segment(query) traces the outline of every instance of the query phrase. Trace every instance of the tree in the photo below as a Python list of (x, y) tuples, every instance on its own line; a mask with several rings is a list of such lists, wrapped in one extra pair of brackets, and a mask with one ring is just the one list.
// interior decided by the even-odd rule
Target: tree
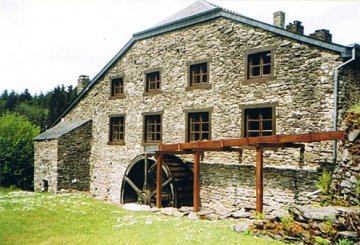
[(33, 156), (34, 156), (33, 139), (40, 132), (39, 128), (30, 122), (25, 117), (15, 113), (10, 113), (8, 112), (0, 117), (0, 185), (5, 187), (14, 186), (23, 189), (32, 190), (33, 188), (34, 161)]
[(15, 112), (26, 117), (30, 122), (36, 125), (40, 126), (41, 131), (44, 131), (47, 123), (48, 110), (37, 105), (33, 103), (29, 103), (23, 102), (19, 104), (18, 104), (14, 110), (14, 112)]

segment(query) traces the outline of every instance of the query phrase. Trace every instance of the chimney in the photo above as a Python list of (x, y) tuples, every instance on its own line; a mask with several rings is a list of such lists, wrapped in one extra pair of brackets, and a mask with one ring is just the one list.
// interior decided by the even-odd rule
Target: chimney
[(281, 28), (284, 28), (285, 24), (285, 13), (281, 11), (278, 11), (273, 13), (273, 25)]
[(286, 27), (286, 31), (287, 30), (294, 33), (301, 35), (305, 34), (304, 33), (304, 27), (300, 24), (303, 22), (295, 20), (293, 23), (289, 23)]
[(313, 33), (309, 34), (309, 36), (320, 40), (328, 42), (332, 42), (332, 35), (329, 30), (325, 29), (320, 29), (322, 30), (317, 30)]
[(85, 75), (80, 75), (78, 79), (77, 92), (77, 94), (80, 94), (85, 87), (87, 86), (90, 81), (89, 76)]

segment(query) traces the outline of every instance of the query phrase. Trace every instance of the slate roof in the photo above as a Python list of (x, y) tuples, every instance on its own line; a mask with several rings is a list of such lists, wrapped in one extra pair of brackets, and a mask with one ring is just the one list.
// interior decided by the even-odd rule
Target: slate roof
[(55, 126), (46, 131), (39, 135), (34, 138), (35, 141), (41, 141), (46, 140), (57, 139), (64, 135), (81, 126), (90, 121), (92, 120), (83, 120), (81, 121), (73, 121), (61, 122)]
[(180, 29), (200, 23), (210, 21), (217, 18), (223, 17), (241, 23), (272, 32), (279, 35), (322, 48), (339, 53), (344, 58), (350, 58), (352, 53), (352, 49), (356, 48), (356, 56), (360, 57), (360, 44), (353, 44), (349, 46), (345, 46), (320, 40), (304, 35), (296, 34), (279, 27), (249, 18), (233, 11), (226, 9), (203, 0), (199, 0), (191, 5), (161, 22), (153, 27), (137, 33), (133, 34), (133, 36), (125, 45), (110, 61), (92, 80), (83, 90), (74, 101), (54, 123), (50, 126), (53, 126), (57, 123), (68, 113), (89, 90), (106, 72), (117, 60), (121, 58), (124, 54), (136, 41), (155, 36)]
[(172, 22), (185, 18), (198, 14), (211, 10), (215, 9), (220, 7), (205, 1), (201, 0), (199, 0), (182, 10), (167, 18), (156, 25), (154, 27), (165, 25)]

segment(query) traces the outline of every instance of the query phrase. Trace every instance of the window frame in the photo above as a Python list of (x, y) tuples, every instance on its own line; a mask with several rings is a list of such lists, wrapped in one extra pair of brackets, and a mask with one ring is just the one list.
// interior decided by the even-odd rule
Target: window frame
[[(153, 69), (148, 69), (143, 72), (143, 79), (144, 89), (143, 96), (158, 94), (162, 93), (163, 80), (162, 73), (162, 68), (151, 68)], [(158, 89), (148, 90), (148, 74), (155, 73), (159, 72), (159, 87)]]
[[(125, 77), (124, 75), (120, 75), (118, 76), (114, 76), (110, 78), (110, 99), (114, 99), (125, 98)], [(116, 94), (114, 94), (114, 81), (118, 80), (121, 79), (122, 86), (119, 86), (123, 89), (122, 90), (120, 93)]]
[[(158, 145), (162, 143), (163, 133), (163, 127), (162, 123), (163, 119), (163, 112), (151, 112), (149, 113), (142, 113), (143, 117), (143, 124), (142, 141), (143, 145)], [(148, 134), (147, 127), (148, 126), (147, 119), (149, 117), (153, 117), (155, 116), (159, 116), (160, 120), (160, 132), (159, 130), (160, 136), (160, 140), (158, 141), (148, 141), (148, 139), (147, 137), (149, 133)], [(155, 133), (155, 134), (158, 133), (156, 130), (152, 133), (156, 132)]]
[[(246, 83), (253, 82), (258, 82), (267, 81), (271, 80), (276, 79), (275, 73), (275, 66), (274, 68), (275, 62), (274, 63), (275, 57), (275, 51), (274, 53), (275, 47), (264, 47), (266, 48), (261, 48), (257, 49), (249, 50), (245, 52), (245, 78), (244, 82)], [(270, 74), (268, 75), (263, 76), (261, 71), (260, 72), (260, 76), (251, 77), (250, 74), (251, 73), (250, 68), (250, 57), (259, 54), (263, 53), (267, 53), (268, 51), (271, 55), (271, 59), (269, 65), (270, 63)], [(260, 70), (264, 70), (263, 69), (263, 67), (260, 60)]]
[[(185, 126), (186, 124), (185, 133), (185, 138), (186, 142), (197, 142), (195, 141), (190, 141), (191, 135), (190, 115), (193, 114), (208, 113), (208, 136), (209, 136), (207, 140), (211, 140), (212, 136), (212, 124), (211, 120), (212, 112), (212, 108), (207, 108), (209, 109), (201, 109), (189, 110), (185, 110), (186, 115), (185, 118)], [(199, 133), (202, 135), (202, 130), (200, 129)], [(201, 127), (202, 129), (202, 123), (200, 123), (199, 128)], [(198, 140), (200, 141), (204, 140), (202, 139)], [(202, 136), (199, 137), (202, 138)]]
[[(125, 114), (116, 114), (114, 115), (109, 115), (109, 125), (108, 144), (110, 145), (125, 145), (125, 136), (126, 119)], [(113, 120), (117, 118), (121, 118), (122, 119), (122, 123), (121, 124), (120, 122), (118, 127), (123, 128), (123, 131), (119, 130), (119, 132), (118, 133), (123, 135), (122, 140), (114, 140), (113, 133), (114, 135), (113, 126)]]
[[(270, 108), (271, 110), (271, 114), (272, 130), (271, 135), (275, 135), (276, 133), (276, 108), (277, 104), (271, 103), (269, 104), (262, 104), (250, 105), (242, 106), (241, 111), (242, 115), (241, 132), (241, 137), (246, 138), (247, 136), (247, 127), (246, 110), (252, 110), (256, 109), (258, 110)], [(256, 136), (250, 136), (253, 137), (258, 137)]]
[[(145, 93), (152, 93), (161, 91), (161, 79), (161, 74), (160, 70), (157, 70), (155, 71), (146, 72), (145, 75)], [(158, 80), (153, 81), (149, 81), (149, 76), (153, 74), (158, 74)], [(159, 88), (151, 89), (150, 88), (150, 83), (155, 83), (155, 87), (159, 86), (157, 87)]]
[[(198, 60), (193, 62), (189, 62), (187, 65), (187, 85), (186, 90), (201, 89), (210, 89), (211, 87), (211, 80), (210, 82), (211, 77), (210, 66), (211, 60), (209, 59), (205, 59), (201, 60)], [(206, 71), (207, 82), (193, 83), (192, 78), (192, 67), (199, 65), (203, 65), (201, 64), (206, 64), (207, 73)], [(202, 73), (198, 76), (202, 77), (200, 79), (204, 78)]]

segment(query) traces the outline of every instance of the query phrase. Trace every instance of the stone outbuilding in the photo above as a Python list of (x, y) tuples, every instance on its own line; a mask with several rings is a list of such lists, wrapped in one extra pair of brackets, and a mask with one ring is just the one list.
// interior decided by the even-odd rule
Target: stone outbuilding
[[(163, 143), (171, 143), (312, 132), (337, 130), (339, 120), (350, 106), (360, 101), (360, 45), (345, 46), (333, 43), (330, 31), (321, 29), (311, 36), (304, 35), (301, 21), (294, 21), (285, 27), (285, 14), (281, 12), (274, 13), (274, 24), (263, 23), (204, 1), (199, 1), (151, 28), (134, 34), (129, 41), (91, 81), (84, 82), (85, 76), (80, 77), (82, 89), (76, 99), (54, 123), (50, 129), (35, 139), (35, 191), (46, 190), (54, 192), (69, 188), (90, 191), (94, 196), (116, 202), (131, 202), (140, 201), (151, 203), (154, 196), (154, 159), (146, 154), (145, 149)], [(265, 189), (264, 198), (265, 209), (276, 208), (289, 203), (310, 203), (311, 193), (316, 190), (315, 184), (323, 168), (336, 164), (337, 155), (336, 145), (331, 142), (308, 143), (304, 150), (282, 149), (264, 152), (265, 171), (264, 176)], [(201, 166), (201, 206), (206, 207), (238, 207), (253, 206), (255, 197), (254, 153), (245, 149), (241, 152), (205, 153)], [(190, 205), (192, 164), (189, 159), (170, 156), (164, 159), (163, 176), (163, 205), (173, 206)]]

